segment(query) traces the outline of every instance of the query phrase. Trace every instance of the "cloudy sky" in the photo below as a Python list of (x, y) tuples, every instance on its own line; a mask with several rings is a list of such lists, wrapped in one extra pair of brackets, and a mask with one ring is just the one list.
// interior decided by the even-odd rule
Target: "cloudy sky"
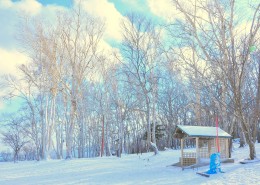
[[(17, 66), (30, 60), (26, 53), (25, 53), (21, 44), (17, 39), (17, 34), (19, 33), (19, 29), (21, 18), (24, 15), (31, 17), (43, 17), (51, 22), (55, 18), (57, 11), (67, 11), (75, 6), (79, 3), (79, 0), (0, 0), (0, 23), (1, 27), (0, 32), (0, 77), (4, 74), (17, 74)], [(120, 41), (120, 23), (126, 14), (127, 12), (134, 11), (142, 12), (151, 17), (155, 18), (159, 15), (167, 17), (167, 10), (170, 11), (168, 3), (168, 0), (163, 0), (163, 3), (158, 4), (159, 0), (82, 0), (81, 5), (85, 11), (92, 15), (100, 17), (106, 22), (106, 29), (103, 41), (103, 45), (109, 48), (112, 40), (114, 42)], [(11, 109), (14, 107), (6, 106), (2, 99), (0, 101), (0, 112), (4, 109)], [(0, 95), (4, 93), (0, 90)]]
[[(19, 31), (21, 16), (25, 14), (30, 17), (43, 17), (51, 22), (59, 11), (67, 11), (79, 3), (80, 0), (0, 0), (0, 26), (1, 24), (0, 33), (0, 76), (7, 73), (16, 74), (17, 72), (17, 67), (19, 64), (26, 63), (29, 59), (22, 46), (17, 40), (17, 34)], [(174, 7), (171, 3), (171, 0), (81, 0), (81, 5), (83, 9), (92, 15), (100, 17), (106, 22), (106, 29), (103, 40), (103, 45), (108, 48), (112, 48), (111, 43), (120, 41), (120, 23), (128, 12), (135, 11), (142, 13), (157, 21), (165, 22), (169, 21), (171, 17), (177, 18), (181, 18)], [(256, 2), (259, 0), (239, 0), (238, 6), (241, 6), (241, 18), (248, 15), (247, 9), (243, 7), (244, 4), (252, 1)], [(0, 112), (4, 109), (10, 109), (13, 107), (7, 107), (1, 99), (0, 102)], [(182, 0), (183, 3), (187, 3), (188, 7), (190, 0)], [(4, 93), (0, 89), (0, 95)]]

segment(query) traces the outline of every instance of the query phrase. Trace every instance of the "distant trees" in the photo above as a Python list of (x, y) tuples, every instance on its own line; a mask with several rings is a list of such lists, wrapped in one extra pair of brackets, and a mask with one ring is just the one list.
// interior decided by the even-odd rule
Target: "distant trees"
[(163, 139), (166, 146), (170, 148), (178, 148), (178, 140), (172, 137), (175, 129), (178, 124), (190, 124), (191, 122), (189, 115), (192, 109), (190, 107), (190, 92), (186, 88), (183, 82), (183, 80), (180, 74), (178, 74), (177, 70), (171, 66), (175, 63), (171, 61), (167, 61), (164, 66), (165, 68), (163, 73), (161, 73), (162, 79), (161, 77), (159, 81), (158, 100), (158, 118), (161, 124), (165, 126), (165, 135)]
[(8, 146), (12, 148), (14, 155), (13, 160), (15, 163), (18, 159), (19, 151), (20, 153), (21, 149), (25, 146), (25, 144), (29, 143), (29, 139), (24, 129), (24, 123), (22, 119), (23, 118), (11, 118), (7, 123), (5, 126), (6, 132), (5, 130), (2, 134), (3, 138), (2, 139), (4, 143)]
[[(255, 157), (254, 143), (258, 135), (260, 110), (259, 105), (260, 99), (259, 50), (250, 46), (259, 46), (259, 5), (255, 7), (254, 12), (248, 22), (249, 29), (242, 33), (243, 29), (237, 17), (235, 0), (206, 2), (199, 0), (194, 0), (188, 7), (178, 0), (172, 0), (173, 6), (185, 18), (175, 20), (165, 27), (160, 26), (143, 15), (132, 13), (128, 14), (122, 22), (122, 39), (118, 45), (116, 54), (105, 50), (102, 46), (105, 24), (97, 18), (92, 17), (79, 7), (67, 12), (60, 13), (56, 18), (55, 23), (51, 24), (41, 19), (25, 19), (19, 31), (19, 38), (31, 60), (28, 64), (19, 67), (19, 76), (5, 76), (1, 87), (6, 88), (5, 100), (20, 99), (22, 105), (16, 115), (24, 119), (16, 119), (7, 124), (3, 137), (3, 142), (13, 148), (16, 160), (20, 150), (27, 155), (27, 159), (44, 160), (50, 158), (56, 158), (93, 157), (116, 154), (120, 158), (122, 153), (138, 153), (147, 152), (151, 147), (157, 155), (158, 149), (171, 148), (179, 148), (179, 140), (172, 137), (176, 124), (215, 126), (215, 116), (218, 115), (221, 126), (235, 137), (240, 136), (250, 147), (250, 159)], [(17, 143), (11, 145), (13, 139), (18, 130), (20, 135)], [(165, 128), (164, 134), (156, 133), (159, 127)], [(156, 139), (156, 134), (162, 138)]]

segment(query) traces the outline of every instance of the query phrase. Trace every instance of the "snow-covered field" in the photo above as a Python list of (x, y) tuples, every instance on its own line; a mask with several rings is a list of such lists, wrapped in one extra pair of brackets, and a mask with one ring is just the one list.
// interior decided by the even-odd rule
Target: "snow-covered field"
[[(151, 153), (140, 155), (125, 155), (121, 158), (112, 157), (108, 157), (89, 159), (57, 160), (42, 161), (38, 162), (34, 161), (14, 163), (0, 163), (0, 185), (59, 185), (63, 184), (70, 185), (75, 184), (98, 185), (139, 185), (143, 184), (156, 185), (180, 184), (191, 185), (201, 184), (206, 185), (219, 185), (223, 184), (230, 185), (230, 184), (243, 185), (249, 184), (254, 185), (260, 184), (260, 162), (252, 163), (243, 165), (238, 162), (248, 157), (248, 147), (242, 149), (235, 147), (232, 157), (235, 159), (235, 163), (222, 164), (221, 169), (226, 172), (212, 175), (208, 178), (196, 174), (197, 171), (201, 172), (209, 170), (209, 166), (201, 167), (197, 169), (187, 169), (183, 171), (179, 167), (169, 166), (172, 164), (178, 162), (180, 154), (180, 150), (168, 150), (160, 153), (159, 155), (155, 156)], [(256, 144), (257, 153), (260, 154), (260, 144)]]

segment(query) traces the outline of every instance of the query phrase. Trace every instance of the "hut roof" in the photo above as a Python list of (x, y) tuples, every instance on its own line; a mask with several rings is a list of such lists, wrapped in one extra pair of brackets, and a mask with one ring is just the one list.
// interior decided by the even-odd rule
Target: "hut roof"
[[(216, 128), (216, 127), (197, 126), (191, 126), (181, 125), (177, 125), (176, 129), (175, 130), (175, 137), (194, 137), (209, 138), (213, 138), (217, 137)], [(218, 137), (221, 138), (232, 138), (232, 136), (226, 132), (219, 128), (218, 129)]]

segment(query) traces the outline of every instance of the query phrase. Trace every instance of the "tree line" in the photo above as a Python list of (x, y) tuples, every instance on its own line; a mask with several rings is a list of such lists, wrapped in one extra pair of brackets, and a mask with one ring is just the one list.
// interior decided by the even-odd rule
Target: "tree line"
[(219, 116), (219, 126), (236, 138), (240, 138), (240, 146), (248, 145), (250, 149), (249, 157), (253, 160), (256, 156), (255, 141), (260, 141), (259, 132), (260, 70), (259, 30), (260, 24), (259, 4), (255, 6), (250, 5), (252, 13), (246, 20), (240, 20), (235, 0), (206, 2), (199, 0), (195, 0), (189, 7), (178, 0), (172, 0), (172, 8), (176, 9), (183, 17), (168, 23), (160, 24), (154, 20), (139, 13), (131, 13), (127, 14), (121, 25), (122, 40), (117, 44), (117, 50), (108, 51), (102, 47), (105, 28), (105, 23), (98, 18), (89, 15), (79, 7), (73, 9), (66, 13), (58, 13), (54, 23), (38, 19), (23, 18), (17, 35), (31, 61), (27, 64), (19, 65), (19, 75), (14, 76), (8, 75), (4, 76), (1, 86), (6, 89), (5, 100), (21, 101), (21, 107), (15, 114), (4, 116), (3, 123), (2, 141), (13, 149), (14, 159), (19, 159), (19, 152), (23, 153), (23, 159), (44, 160), (49, 158), (68, 159), (75, 157), (79, 158), (116, 155), (120, 157), (122, 153), (141, 153), (153, 150), (156, 154), (165, 148), (179, 148), (179, 140), (172, 137), (177, 124), (190, 125), (215, 126), (215, 117)]

